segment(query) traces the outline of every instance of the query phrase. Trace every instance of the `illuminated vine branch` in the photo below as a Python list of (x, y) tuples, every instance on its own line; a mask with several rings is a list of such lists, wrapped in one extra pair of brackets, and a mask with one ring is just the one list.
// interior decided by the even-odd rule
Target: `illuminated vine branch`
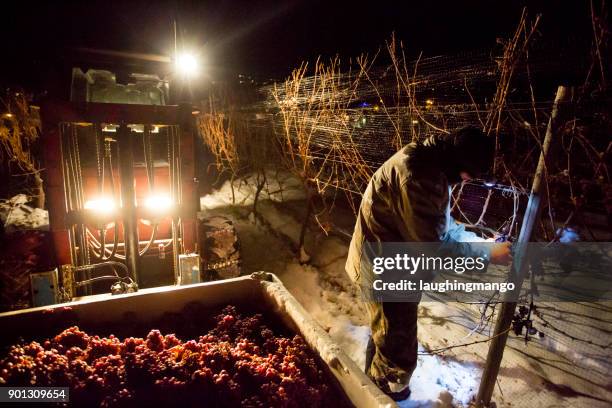
[(7, 95), (4, 99), (0, 97), (0, 163), (8, 163), (11, 175), (32, 177), (34, 188), (27, 194), (35, 199), (37, 207), (44, 208), (45, 202), (45, 196), (43, 188), (43, 181), (33, 153), (33, 148), (39, 137), (41, 128), (40, 119), (35, 111), (29, 105), (23, 93), (18, 92)]

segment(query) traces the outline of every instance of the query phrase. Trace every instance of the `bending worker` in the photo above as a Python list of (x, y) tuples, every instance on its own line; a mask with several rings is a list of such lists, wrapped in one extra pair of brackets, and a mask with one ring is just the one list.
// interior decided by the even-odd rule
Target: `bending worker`
[[(430, 242), (477, 241), (482, 239), (455, 222), (450, 215), (450, 185), (483, 175), (492, 168), (495, 142), (476, 127), (464, 127), (449, 134), (431, 137), (420, 143), (410, 143), (391, 157), (376, 171), (364, 192), (350, 246), (346, 267), (347, 274), (358, 286), (373, 277), (362, 274), (373, 274), (371, 268), (362, 268), (362, 259), (365, 243), (406, 242)], [(409, 380), (417, 364), (417, 322), (418, 302), (387, 302), (367, 301), (367, 305), (372, 333), (366, 356), (366, 373), (380, 389), (396, 400), (407, 399), (410, 393)], [(490, 263), (508, 264), (511, 258), (509, 242), (487, 245), (487, 258)], [(467, 253), (471, 245), (458, 245), (456, 255), (467, 256), (478, 256), (483, 255)]]

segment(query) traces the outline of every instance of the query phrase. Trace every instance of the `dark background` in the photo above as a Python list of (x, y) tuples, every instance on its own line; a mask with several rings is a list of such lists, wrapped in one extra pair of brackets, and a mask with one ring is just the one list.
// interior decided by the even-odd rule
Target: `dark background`
[(266, 1), (262, 0), (242, 1), (217, 0), (213, 1), (167, 1), (157, 0), (95, 1), (25, 1), (4, 3), (1, 24), (3, 48), (0, 70), (0, 83), (3, 87), (20, 86), (36, 93), (47, 92), (60, 97), (67, 97), (71, 66), (111, 69), (120, 72), (144, 72), (168, 73), (168, 66), (87, 55), (74, 49), (81, 47), (172, 55), (174, 44), (173, 20), (178, 24), (178, 44), (201, 52), (205, 66), (203, 80), (220, 80), (234, 78), (240, 73), (259, 79), (282, 79), (303, 60), (313, 60), (318, 56), (354, 57), (363, 52), (374, 53), (395, 30), (397, 38), (403, 41), (409, 54), (430, 56), (468, 50), (494, 48), (497, 37), (506, 38), (514, 31), (524, 5), (528, 3), (529, 15), (543, 13), (539, 34), (542, 46), (550, 50), (588, 49), (591, 42), (589, 1), (383, 1)]

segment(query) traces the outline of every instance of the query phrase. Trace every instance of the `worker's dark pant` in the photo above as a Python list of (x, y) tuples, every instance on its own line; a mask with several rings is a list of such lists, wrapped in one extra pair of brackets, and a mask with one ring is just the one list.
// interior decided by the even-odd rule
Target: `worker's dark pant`
[(372, 333), (372, 340), (374, 347), (370, 348), (370, 356), (366, 356), (366, 373), (376, 381), (385, 379), (392, 382), (408, 383), (417, 363), (418, 342), (417, 337), (417, 322), (418, 302), (388, 302), (382, 303), (368, 302), (366, 304), (369, 314)]

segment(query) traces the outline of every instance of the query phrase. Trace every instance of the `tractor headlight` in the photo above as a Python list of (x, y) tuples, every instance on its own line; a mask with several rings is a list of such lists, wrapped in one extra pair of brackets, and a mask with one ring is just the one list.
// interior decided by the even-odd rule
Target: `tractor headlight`
[(114, 212), (116, 207), (114, 201), (108, 198), (98, 198), (90, 200), (85, 202), (84, 207), (85, 209), (93, 211), (100, 214), (110, 214)]
[(172, 200), (169, 196), (165, 195), (154, 195), (146, 198), (144, 204), (147, 209), (153, 212), (165, 212), (172, 208), (173, 204)]

